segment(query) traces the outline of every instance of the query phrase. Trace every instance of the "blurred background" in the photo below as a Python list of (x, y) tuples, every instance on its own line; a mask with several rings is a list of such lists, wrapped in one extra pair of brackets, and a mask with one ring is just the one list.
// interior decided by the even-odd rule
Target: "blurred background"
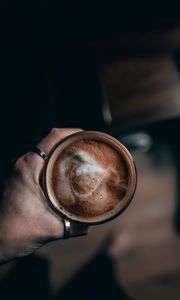
[[(1, 100), (0, 119), (1, 144), (0, 148), (1, 162), (1, 183), (8, 172), (9, 162), (29, 149), (53, 127), (75, 127), (104, 131), (114, 136), (124, 143), (131, 152), (136, 162), (138, 174), (138, 187), (133, 201), (128, 209), (117, 219), (109, 223), (93, 228), (87, 237), (54, 242), (40, 249), (34, 256), (0, 266), (0, 289), (3, 299), (10, 299), (12, 295), (16, 299), (50, 299), (58, 294), (92, 257), (99, 251), (113, 248), (113, 272), (117, 285), (122, 286), (130, 299), (145, 300), (170, 299), (176, 300), (180, 299), (180, 143), (179, 139), (180, 119), (180, 17), (176, 17), (179, 9), (172, 3), (165, 3), (161, 1), (144, 3), (139, 2), (103, 1), (62, 1), (58, 3), (38, 0), (29, 3), (13, 1), (0, 2), (0, 33), (1, 37), (0, 58), (0, 96)], [(105, 247), (104, 242), (109, 236), (113, 236), (113, 242)]]

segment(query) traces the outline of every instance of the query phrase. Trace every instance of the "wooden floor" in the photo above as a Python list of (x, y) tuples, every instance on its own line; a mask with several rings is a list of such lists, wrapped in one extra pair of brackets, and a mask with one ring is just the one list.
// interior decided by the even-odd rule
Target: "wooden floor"
[(168, 149), (160, 149), (149, 156), (140, 154), (135, 156), (137, 164), (139, 176), (139, 181), (137, 193), (134, 202), (127, 212), (122, 216), (121, 221), (128, 230), (132, 236), (132, 248), (131, 255), (123, 258), (119, 258), (118, 263), (118, 273), (127, 289), (134, 299), (143, 300), (171, 299), (176, 300), (180, 299), (180, 237), (176, 236), (173, 226), (173, 218), (176, 194), (175, 191), (176, 181), (174, 163), (170, 156)]
[[(175, 300), (180, 300), (180, 237), (176, 236), (173, 227), (173, 218), (175, 203), (175, 168), (170, 149), (166, 146), (162, 146), (149, 153), (133, 153), (135, 159), (138, 171), (138, 188), (134, 199), (130, 206), (124, 214), (117, 219), (107, 224), (101, 225), (92, 229), (88, 237), (56, 242), (49, 245), (40, 250), (38, 254), (48, 257), (51, 264), (51, 283), (55, 293), (64, 283), (76, 273), (79, 269), (97, 250), (106, 236), (111, 232), (115, 232), (122, 228), (125, 233), (119, 240), (122, 245), (120, 245), (120, 253), (116, 255), (115, 266), (115, 270), (117, 277), (123, 284), (133, 299), (142, 300), (172, 299)], [(122, 252), (123, 244), (129, 244), (125, 248)]]
[(75, 275), (83, 264), (97, 251), (108, 234), (116, 232), (117, 236), (120, 231), (117, 241), (119, 248), (115, 256), (115, 272), (118, 280), (122, 282), (129, 294), (133, 299), (142, 300), (180, 300), (180, 237), (176, 236), (173, 227), (173, 218), (175, 202), (175, 169), (170, 150), (167, 146), (162, 146), (149, 153), (133, 153), (135, 159), (138, 171), (138, 185), (137, 192), (129, 208), (118, 218), (106, 224), (98, 226), (92, 229), (89, 236), (63, 241), (54, 242), (39, 250), (37, 254), (47, 258), (50, 264), (50, 276), (51, 284), (54, 294), (74, 275)]

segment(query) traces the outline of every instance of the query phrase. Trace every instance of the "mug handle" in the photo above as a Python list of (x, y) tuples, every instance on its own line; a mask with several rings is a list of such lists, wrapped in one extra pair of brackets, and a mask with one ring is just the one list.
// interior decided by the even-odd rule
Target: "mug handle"
[(68, 238), (80, 236), (87, 235), (89, 231), (90, 227), (89, 225), (82, 223), (78, 222), (70, 221), (66, 219), (63, 219), (64, 225), (64, 234), (63, 239), (68, 239)]

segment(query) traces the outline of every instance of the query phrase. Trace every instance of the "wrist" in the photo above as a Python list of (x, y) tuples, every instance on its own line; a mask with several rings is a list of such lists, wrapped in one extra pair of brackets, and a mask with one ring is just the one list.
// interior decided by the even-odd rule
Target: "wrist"
[(4, 263), (14, 258), (12, 255), (12, 247), (10, 247), (9, 238), (8, 232), (7, 231), (3, 223), (1, 216), (0, 217), (0, 264)]
[(7, 262), (14, 259), (25, 255), (31, 253), (26, 250), (27, 248), (28, 250), (28, 245), (26, 241), (28, 240), (28, 234), (24, 235), (22, 226), (18, 226), (20, 225), (19, 223), (5, 217), (5, 214), (3, 214), (3, 217), (0, 213), (0, 264), (3, 263)]

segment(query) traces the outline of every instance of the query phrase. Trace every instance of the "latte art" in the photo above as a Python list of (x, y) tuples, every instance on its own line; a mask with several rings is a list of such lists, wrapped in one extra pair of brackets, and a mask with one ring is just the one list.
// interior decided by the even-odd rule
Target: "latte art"
[(88, 155), (89, 154), (84, 152), (80, 152), (78, 153), (74, 153), (76, 154), (71, 156), (73, 157), (68, 157), (64, 159), (64, 169), (63, 166), (58, 170), (61, 174), (63, 171), (65, 176), (65, 170), (69, 169), (71, 171), (66, 179), (69, 180), (69, 187), (71, 187), (72, 193), (77, 196), (80, 200), (90, 196), (98, 187), (107, 173), (107, 171), (100, 166), (99, 167), (98, 162), (97, 162)]
[(80, 141), (71, 145), (61, 153), (55, 163), (53, 174), (53, 187), (56, 199), (62, 211), (70, 212), (70, 216), (77, 215), (81, 217), (82, 216), (87, 219), (96, 216), (105, 214), (119, 204), (126, 192), (128, 183), (127, 180), (127, 169), (118, 153), (111, 147), (104, 143), (93, 140)]

